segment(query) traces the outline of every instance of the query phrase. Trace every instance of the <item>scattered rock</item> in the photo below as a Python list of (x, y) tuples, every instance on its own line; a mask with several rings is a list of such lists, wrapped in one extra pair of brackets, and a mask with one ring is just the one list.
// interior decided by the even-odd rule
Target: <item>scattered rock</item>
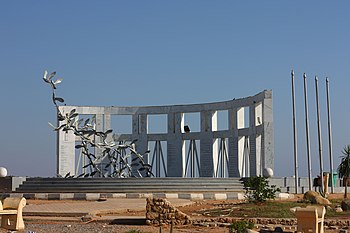
[(94, 217), (91, 215), (89, 214), (84, 216), (80, 219), (84, 222), (89, 222), (94, 220)]
[(289, 208), (291, 209), (289, 210), (293, 213), (295, 213), (298, 208), (302, 208), (298, 206), (296, 207)]
[(314, 204), (325, 205), (331, 205), (331, 203), (328, 199), (324, 198), (321, 196), (316, 196), (314, 200), (310, 202)]
[(317, 196), (321, 196), (319, 193), (311, 190), (310, 190), (305, 193), (304, 194), (303, 199), (304, 201), (308, 201), (312, 203)]
[(341, 207), (337, 207), (336, 209), (335, 207), (335, 212), (339, 213), (344, 211), (343, 210)]
[(344, 199), (341, 204), (342, 209), (345, 211), (346, 211), (350, 210), (350, 199)]

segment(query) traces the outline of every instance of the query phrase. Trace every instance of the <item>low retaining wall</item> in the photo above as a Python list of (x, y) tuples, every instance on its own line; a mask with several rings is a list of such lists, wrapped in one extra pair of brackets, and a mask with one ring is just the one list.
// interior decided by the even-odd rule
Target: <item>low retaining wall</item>
[(241, 200), (245, 199), (244, 193), (3, 193), (0, 197), (24, 197), (27, 199), (50, 200), (86, 200), (93, 201), (108, 198), (131, 198), (129, 199), (138, 198), (155, 198), (178, 199), (201, 200)]
[[(293, 177), (273, 177), (268, 179), (270, 185), (275, 185), (281, 189), (281, 192), (288, 193), (295, 193), (295, 178)], [(309, 190), (309, 182), (307, 177), (299, 177), (298, 180), (298, 194), (302, 194)], [(334, 186), (334, 192), (337, 193), (344, 193), (345, 188), (340, 186), (341, 180), (337, 178), (335, 183)], [(331, 190), (330, 184), (328, 188), (328, 189), (329, 193)], [(318, 187), (313, 186), (312, 189), (314, 190), (318, 188)], [(312, 183), (313, 185), (313, 180)]]

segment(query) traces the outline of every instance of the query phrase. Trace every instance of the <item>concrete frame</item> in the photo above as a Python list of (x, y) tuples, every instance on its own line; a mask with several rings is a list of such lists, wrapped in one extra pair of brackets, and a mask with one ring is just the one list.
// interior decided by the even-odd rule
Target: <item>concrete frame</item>
[[(201, 104), (162, 106), (128, 107), (116, 107), (60, 106), (60, 111), (67, 114), (74, 108), (80, 115), (96, 115), (96, 130), (105, 131), (111, 128), (111, 115), (132, 115), (132, 134), (123, 134), (114, 136), (115, 141), (125, 140), (130, 141), (137, 139), (136, 148), (139, 152), (148, 151), (148, 141), (167, 141), (167, 177), (184, 177), (185, 140), (200, 140), (200, 177), (213, 177), (216, 171), (218, 155), (218, 140), (222, 138), (228, 138), (228, 177), (244, 177), (262, 175), (264, 168), (274, 168), (273, 110), (272, 103), (272, 90), (266, 90), (253, 96), (221, 102)], [(57, 137), (57, 174), (64, 176), (69, 172), (73, 176), (75, 173), (75, 145), (78, 140), (72, 132), (59, 131)], [(167, 133), (155, 134), (148, 133), (148, 124), (147, 115), (162, 114), (167, 115)], [(200, 132), (184, 133), (184, 113), (200, 113)], [(217, 130), (217, 111), (228, 110), (228, 130)]]

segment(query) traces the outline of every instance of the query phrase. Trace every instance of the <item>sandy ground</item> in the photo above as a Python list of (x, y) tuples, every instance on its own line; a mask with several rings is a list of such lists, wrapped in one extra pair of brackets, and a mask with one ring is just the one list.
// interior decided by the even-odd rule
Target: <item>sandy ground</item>
[[(73, 217), (59, 218), (51, 217), (49, 218), (33, 216), (35, 217), (25, 217), (26, 230), (20, 232), (23, 232), (27, 233), (36, 232), (36, 233), (71, 232), (83, 233), (90, 232), (116, 232), (121, 233), (130, 232), (134, 229), (134, 233), (143, 233), (150, 232), (148, 233), (160, 232), (160, 226), (155, 226), (137, 225), (137, 222), (125, 222), (122, 224), (110, 224), (114, 218), (136, 218), (140, 216), (145, 216), (145, 210), (135, 209), (137, 210), (127, 209), (109, 216), (110, 220), (100, 221), (93, 221), (86, 223), (82, 222), (79, 217)], [(228, 201), (221, 201), (205, 200), (192, 203), (194, 204), (179, 207), (180, 210), (188, 214), (194, 219), (205, 218), (205, 217), (194, 214), (195, 212), (199, 210), (211, 208), (215, 205), (236, 202), (232, 200)], [(209, 227), (187, 226), (174, 226), (173, 232), (182, 233), (180, 232), (188, 233), (192, 232), (229, 233), (229, 229), (224, 227)], [(57, 201), (35, 200), (27, 200), (28, 205), (42, 205), (56, 203), (76, 204), (77, 203), (83, 205), (87, 201)], [(343, 194), (331, 194), (328, 199), (339, 199), (343, 198)], [(302, 195), (296, 195), (293, 199), (283, 200), (286, 201), (296, 201), (302, 198)], [(162, 226), (162, 232), (170, 232), (170, 226)], [(327, 230), (324, 232), (331, 233), (340, 232), (338, 230)], [(9, 231), (0, 228), (0, 233), (4, 233)]]

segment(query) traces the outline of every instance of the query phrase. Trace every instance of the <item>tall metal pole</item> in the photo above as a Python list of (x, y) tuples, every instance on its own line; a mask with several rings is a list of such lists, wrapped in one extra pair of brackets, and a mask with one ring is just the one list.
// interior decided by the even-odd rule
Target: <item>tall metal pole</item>
[(294, 72), (292, 69), (291, 73), (292, 83), (292, 98), (293, 116), (293, 127), (294, 145), (294, 156), (295, 174), (295, 193), (298, 194), (298, 167), (297, 148), (297, 141), (296, 122), (296, 116), (295, 99), (294, 80)]
[(321, 191), (324, 192), (323, 175), (323, 165), (322, 148), (321, 130), (320, 119), (320, 113), (319, 104), (318, 87), (318, 79), (316, 75), (315, 77), (316, 97), (317, 112), (317, 116), (318, 134), (319, 154), (320, 169), (321, 187)]
[(332, 135), (331, 122), (330, 105), (329, 85), (329, 80), (330, 79), (326, 78), (326, 85), (327, 99), (327, 103), (328, 121), (328, 126), (329, 144), (329, 150), (330, 168), (331, 189), (331, 193), (334, 193), (334, 189), (333, 172), (333, 163), (332, 146)]
[(309, 123), (308, 108), (307, 89), (307, 78), (305, 72), (304, 75), (304, 92), (305, 110), (305, 116), (306, 134), (307, 150), (308, 168), (308, 172), (309, 186), (309, 190), (312, 190), (312, 172), (311, 161), (310, 148), (310, 144), (309, 127)]

